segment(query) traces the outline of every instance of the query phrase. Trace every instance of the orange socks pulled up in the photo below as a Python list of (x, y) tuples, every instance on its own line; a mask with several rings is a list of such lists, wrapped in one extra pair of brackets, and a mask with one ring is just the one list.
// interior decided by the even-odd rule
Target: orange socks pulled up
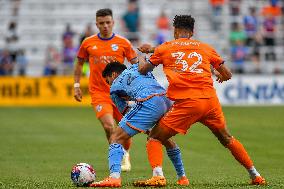
[(237, 139), (233, 138), (232, 138), (230, 142), (227, 146), (227, 147), (231, 152), (235, 159), (247, 169), (251, 169), (249, 168), (253, 167), (253, 163), (244, 147)]
[(147, 148), (148, 159), (153, 170), (156, 166), (162, 167), (163, 156), (162, 145), (160, 141), (153, 139), (149, 139), (147, 142), (146, 148)]

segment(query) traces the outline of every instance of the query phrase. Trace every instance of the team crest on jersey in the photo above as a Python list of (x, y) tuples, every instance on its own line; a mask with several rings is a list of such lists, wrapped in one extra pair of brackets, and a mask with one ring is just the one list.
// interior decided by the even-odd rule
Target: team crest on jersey
[(117, 44), (112, 44), (111, 47), (113, 51), (117, 51), (119, 47), (118, 46)]
[(96, 107), (96, 111), (99, 112), (102, 110), (102, 105), (97, 105)]

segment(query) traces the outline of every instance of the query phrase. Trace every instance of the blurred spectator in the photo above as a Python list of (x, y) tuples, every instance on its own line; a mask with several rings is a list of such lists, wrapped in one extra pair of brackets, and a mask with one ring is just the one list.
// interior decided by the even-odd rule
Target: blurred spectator
[(241, 15), (240, 14), (240, 10), (241, 0), (229, 0), (230, 15), (235, 16)]
[(18, 16), (18, 14), (20, 6), (21, 0), (11, 0), (12, 2), (12, 12), (13, 10), (12, 15), (14, 16)]
[(69, 75), (73, 74), (73, 70), (75, 58), (77, 54), (77, 50), (78, 50), (77, 48), (73, 46), (73, 42), (72, 44), (70, 40), (70, 43), (66, 44), (66, 45), (63, 50), (63, 74), (65, 75)]
[(156, 23), (158, 30), (157, 34), (155, 38), (156, 40), (156, 44), (159, 45), (169, 40), (170, 32), (170, 22), (168, 17), (164, 11), (161, 11), (161, 13), (159, 17), (157, 18)]
[(46, 76), (55, 75), (57, 74), (58, 66), (60, 65), (61, 59), (60, 54), (55, 47), (50, 45), (46, 50), (45, 59), (44, 75)]
[(271, 16), (269, 15), (276, 17), (281, 16), (281, 8), (278, 4), (278, 1), (276, 0), (270, 0), (270, 4), (266, 6), (263, 7), (262, 12), (261, 12), (264, 17), (267, 16)]
[(128, 5), (128, 9), (126, 13), (122, 16), (123, 26), (125, 31), (128, 32), (127, 37), (133, 44), (134, 42), (134, 44), (139, 42), (139, 33), (138, 33), (140, 29), (140, 22), (139, 9), (137, 5), (137, 2), (129, 2)]
[(263, 23), (263, 27), (264, 45), (269, 48), (267, 48), (265, 55), (266, 60), (269, 60), (276, 61), (276, 55), (274, 51), (275, 42), (276, 28), (276, 19), (272, 14), (265, 16)]
[(224, 3), (225, 3), (225, 0), (209, 0), (210, 6), (211, 4), (212, 12), (212, 18), (211, 16), (212, 20), (211, 22), (212, 24), (212, 28), (214, 31), (218, 31), (220, 30), (221, 20), (220, 16), (221, 16)]
[(12, 75), (13, 73), (14, 68), (14, 64), (8, 50), (6, 49), (4, 49), (1, 54), (0, 59), (0, 75)]
[(255, 7), (250, 7), (249, 10), (249, 15), (246, 15), (243, 20), (245, 32), (246, 32), (247, 39), (246, 40), (246, 45), (249, 46), (254, 46), (256, 42), (256, 38), (258, 31), (259, 26), (259, 22), (257, 14), (256, 9)]
[(243, 41), (239, 40), (237, 40), (236, 42), (235, 40), (235, 45), (232, 46), (231, 53), (232, 60), (233, 64), (234, 72), (236, 73), (240, 73), (240, 74), (244, 73), (244, 65), (246, 60), (248, 56), (248, 48), (244, 46), (244, 45)]
[(6, 47), (9, 52), (10, 55), (13, 63), (16, 63), (16, 60), (18, 48), (18, 39), (19, 39), (17, 31), (17, 23), (13, 21), (9, 23), (8, 30), (6, 34)]
[(255, 35), (254, 42), (251, 48), (250, 58), (254, 64), (255, 66), (255, 68), (254, 72), (257, 73), (261, 73), (260, 62), (260, 50), (262, 42), (262, 37), (259, 33)]
[(25, 55), (25, 53), (24, 49), (20, 49), (22, 50), (19, 50), (16, 60), (17, 68), (18, 66), (19, 75), (21, 76), (25, 76), (26, 74), (26, 70), (28, 63), (28, 61)]
[(71, 29), (71, 25), (68, 23), (67, 22), (65, 30), (62, 36), (63, 44), (64, 47), (70, 43), (70, 41), (73, 41), (73, 36), (74, 38), (75, 32)]
[(81, 34), (79, 44), (83, 43), (82, 42), (85, 38), (90, 36), (94, 34), (94, 32), (92, 28), (92, 24), (90, 22), (86, 27), (85, 31), (83, 31), (85, 32)]
[(89, 77), (90, 73), (90, 71), (89, 62), (85, 62), (83, 65), (82, 74), (82, 76), (86, 76)]
[(269, 60), (276, 61), (277, 57), (274, 49), (275, 44), (276, 46), (275, 39), (277, 31), (277, 19), (282, 13), (281, 8), (278, 3), (280, 1), (276, 0), (270, 0), (270, 4), (262, 8), (262, 14), (264, 18), (263, 25), (263, 29), (264, 43), (267, 48), (266, 51), (265, 56), (266, 60)]
[(230, 34), (229, 37), (230, 41), (232, 45), (236, 44), (237, 41), (242, 41), (240, 42), (244, 43), (246, 39), (246, 34), (243, 30), (240, 24), (235, 22), (236, 23), (232, 23), (231, 28)]

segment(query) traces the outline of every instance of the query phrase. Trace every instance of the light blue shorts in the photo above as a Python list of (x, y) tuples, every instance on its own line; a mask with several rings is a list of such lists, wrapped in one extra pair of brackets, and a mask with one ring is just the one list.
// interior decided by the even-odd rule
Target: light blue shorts
[(133, 107), (131, 109), (122, 119), (119, 123), (119, 126), (131, 137), (141, 132), (145, 133), (151, 129), (159, 120), (169, 109), (171, 107), (172, 103), (167, 97), (163, 96), (155, 96), (143, 102), (137, 102), (137, 104)]

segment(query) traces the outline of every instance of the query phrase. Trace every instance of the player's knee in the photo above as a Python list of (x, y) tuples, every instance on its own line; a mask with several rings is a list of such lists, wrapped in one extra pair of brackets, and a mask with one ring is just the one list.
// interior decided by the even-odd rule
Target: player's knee
[(132, 138), (121, 128), (119, 127), (115, 129), (112, 135), (112, 142), (114, 143), (118, 143), (122, 144), (126, 143), (129, 139), (130, 138)]
[(177, 146), (175, 142), (171, 139), (169, 139), (167, 140), (162, 143), (166, 148), (167, 149), (172, 149), (176, 147)]

